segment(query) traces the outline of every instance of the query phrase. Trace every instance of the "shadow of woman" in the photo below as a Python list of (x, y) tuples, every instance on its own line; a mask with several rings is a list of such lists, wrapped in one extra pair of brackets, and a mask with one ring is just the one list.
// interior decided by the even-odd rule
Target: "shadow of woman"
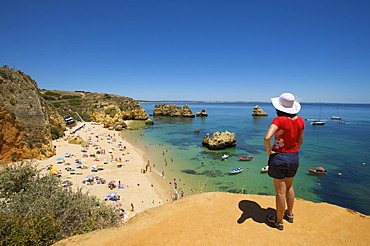
[(262, 208), (259, 204), (253, 201), (247, 200), (243, 200), (239, 202), (239, 209), (243, 212), (240, 217), (237, 221), (237, 223), (241, 224), (242, 223), (246, 220), (250, 218), (251, 218), (256, 222), (260, 223), (264, 223), (270, 227), (274, 226), (266, 220), (266, 216), (267, 214), (276, 215), (276, 210), (270, 207), (266, 209)]

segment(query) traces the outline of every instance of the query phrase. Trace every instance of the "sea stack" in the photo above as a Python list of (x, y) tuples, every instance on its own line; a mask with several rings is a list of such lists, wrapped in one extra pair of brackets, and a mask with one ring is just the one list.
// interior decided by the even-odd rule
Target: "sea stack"
[(268, 114), (263, 111), (260, 107), (259, 105), (256, 105), (253, 110), (253, 112), (252, 116), (268, 116)]
[(195, 117), (195, 116), (192, 112), (192, 111), (188, 105), (185, 105), (182, 107), (174, 105), (164, 104), (154, 105), (153, 115), (156, 116), (160, 116), (179, 117)]
[(230, 147), (234, 147), (236, 144), (236, 135), (237, 134), (226, 131), (224, 132), (213, 132), (211, 138), (209, 133), (206, 134), (202, 141), (202, 145), (206, 147), (211, 150), (215, 150), (224, 149)]
[(196, 113), (196, 116), (199, 117), (204, 117), (208, 116), (207, 111), (206, 113), (205, 109), (200, 110), (202, 111)]

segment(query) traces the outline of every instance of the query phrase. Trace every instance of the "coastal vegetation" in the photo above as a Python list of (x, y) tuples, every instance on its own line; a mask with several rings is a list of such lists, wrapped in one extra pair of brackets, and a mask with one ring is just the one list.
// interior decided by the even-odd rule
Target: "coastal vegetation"
[(120, 221), (119, 217), (109, 207), (103, 203), (99, 203), (98, 199), (80, 190), (72, 191), (63, 186), (59, 177), (49, 174), (43, 174), (32, 161), (24, 161), (24, 162), (13, 164), (0, 165), (0, 245), (50, 245), (64, 238), (93, 231), (99, 229), (107, 228), (119, 225)]
[(105, 118), (105, 115), (109, 115), (112, 118), (118, 118), (113, 121), (124, 118), (125, 119), (145, 119), (148, 117), (146, 113), (136, 101), (127, 97), (114, 95), (103, 93), (96, 93), (80, 91), (62, 91), (40, 90), (42, 97), (50, 104), (57, 109), (60, 115), (67, 116), (83, 121), (87, 121), (98, 120), (97, 118)]
[(50, 131), (51, 129), (51, 136), (53, 140), (57, 139), (64, 136), (64, 131), (61, 130), (55, 127), (51, 126)]

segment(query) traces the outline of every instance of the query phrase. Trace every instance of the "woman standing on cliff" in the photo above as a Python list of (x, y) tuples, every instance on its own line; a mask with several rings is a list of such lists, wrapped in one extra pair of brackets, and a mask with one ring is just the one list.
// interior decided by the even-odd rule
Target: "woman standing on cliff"
[[(288, 222), (293, 223), (293, 210), (295, 195), (294, 197), (293, 181), (299, 165), (299, 158), (298, 153), (304, 138), (304, 130), (305, 126), (302, 117), (296, 115), (302, 107), (291, 93), (284, 93), (279, 97), (271, 98), (272, 103), (276, 110), (277, 114), (266, 133), (264, 140), (266, 151), (269, 156), (268, 165), (269, 166), (268, 175), (273, 178), (276, 195), (276, 216), (267, 215), (267, 219), (272, 223), (280, 230), (284, 230), (283, 218), (285, 218)], [(274, 143), (272, 147), (270, 141), (273, 135), (274, 137)], [(287, 210), (285, 210), (285, 202), (287, 205)]]

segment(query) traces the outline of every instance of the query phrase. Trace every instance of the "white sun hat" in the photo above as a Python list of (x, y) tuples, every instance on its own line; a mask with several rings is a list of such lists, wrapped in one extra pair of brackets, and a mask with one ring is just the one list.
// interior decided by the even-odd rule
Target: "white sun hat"
[(284, 93), (279, 97), (271, 98), (272, 103), (275, 108), (280, 111), (290, 114), (296, 114), (300, 111), (301, 107), (300, 103), (298, 102), (293, 94), (289, 93)]

